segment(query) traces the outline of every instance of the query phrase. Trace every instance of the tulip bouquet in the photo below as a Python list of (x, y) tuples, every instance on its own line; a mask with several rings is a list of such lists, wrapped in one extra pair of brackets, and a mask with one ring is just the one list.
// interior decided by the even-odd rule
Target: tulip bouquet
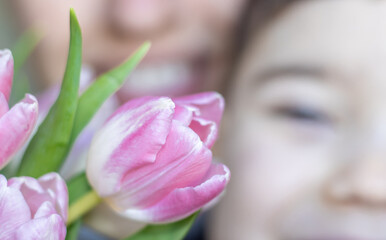
[(146, 227), (125, 239), (181, 239), (186, 234), (200, 209), (216, 202), (228, 183), (230, 176), (228, 168), (222, 164), (213, 162), (211, 149), (216, 139), (224, 105), (223, 99), (219, 94), (211, 92), (176, 98), (150, 96), (132, 100), (124, 104), (113, 113), (94, 135), (88, 151), (87, 166), (84, 172), (66, 181), (58, 174), (77, 138), (104, 102), (117, 91), (129, 74), (144, 56), (150, 47), (149, 42), (142, 45), (135, 53), (119, 66), (99, 77), (79, 96), (79, 84), (82, 47), (81, 32), (75, 13), (70, 10), (70, 43), (67, 64), (59, 95), (42, 122), (35, 128), (38, 116), (38, 102), (34, 96), (27, 94), (24, 99), (9, 109), (9, 104), (13, 75), (13, 57), (9, 50), (0, 50), (0, 169), (4, 168), (15, 154), (28, 142), (21, 161), (14, 176), (4, 176), (4, 169), (0, 172), (0, 239), (76, 239), (82, 222), (82, 216), (103, 201), (115, 211), (124, 217), (148, 223)]

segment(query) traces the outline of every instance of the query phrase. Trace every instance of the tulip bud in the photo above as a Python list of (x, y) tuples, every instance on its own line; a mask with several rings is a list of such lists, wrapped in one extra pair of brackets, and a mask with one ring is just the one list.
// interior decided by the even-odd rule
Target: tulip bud
[(227, 167), (221, 164), (212, 162), (212, 154), (210, 150), (217, 137), (218, 127), (222, 114), (224, 105), (222, 97), (216, 93), (203, 93), (180, 98), (172, 99), (165, 97), (145, 97), (127, 102), (113, 114), (96, 134), (91, 144), (86, 171), (90, 183), (98, 194), (114, 209), (123, 216), (140, 221), (156, 223), (170, 222), (182, 219), (215, 200), (223, 191), (230, 178), (230, 173)]
[(63, 179), (57, 173), (49, 173), (37, 179), (29, 177), (21, 177), (13, 178), (8, 181), (3, 175), (0, 175), (0, 204), (1, 208), (0, 215), (0, 239), (4, 240), (25, 239), (49, 239), (60, 240), (65, 239), (66, 231), (65, 223), (67, 219), (68, 201), (68, 194), (66, 185)]
[(0, 53), (0, 169), (6, 165), (11, 158), (22, 146), (28, 138), (34, 128), (37, 119), (38, 111), (38, 104), (36, 99), (34, 96), (27, 94), (25, 98), (14, 106), (9, 111), (8, 104), (8, 99), (10, 94), (13, 74), (13, 60), (11, 52), (8, 50), (2, 50)]

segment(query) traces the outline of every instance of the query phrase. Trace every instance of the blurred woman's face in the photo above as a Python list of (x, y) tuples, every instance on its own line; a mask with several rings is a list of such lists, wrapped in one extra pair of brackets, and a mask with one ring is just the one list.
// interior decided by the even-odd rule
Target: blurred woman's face
[(217, 88), (223, 75), (227, 58), (230, 41), (235, 21), (239, 14), (245, 0), (184, 0), (180, 1), (162, 0), (87, 0), (77, 1), (15, 0), (14, 4), (18, 14), (25, 26), (37, 25), (44, 32), (45, 37), (39, 48), (36, 61), (40, 63), (40, 68), (44, 82), (50, 83), (60, 81), (64, 68), (67, 54), (68, 36), (69, 6), (74, 7), (81, 25), (83, 37), (84, 62), (94, 68), (97, 74), (101, 73), (112, 68), (124, 60), (142, 43), (146, 40), (151, 40), (153, 44), (150, 52), (133, 76), (123, 88), (123, 99), (145, 94), (160, 94), (177, 95)]
[(315, 240), (330, 239), (368, 239), (386, 239), (386, 1), (341, 0), (337, 1), (302, 1), (293, 5), (267, 26), (265, 30), (250, 40), (245, 52), (232, 89), (233, 93), (229, 102), (233, 121), (227, 127), (225, 137), (228, 142), (232, 178), (227, 194), (216, 213), (214, 232), (215, 239), (311, 239)]

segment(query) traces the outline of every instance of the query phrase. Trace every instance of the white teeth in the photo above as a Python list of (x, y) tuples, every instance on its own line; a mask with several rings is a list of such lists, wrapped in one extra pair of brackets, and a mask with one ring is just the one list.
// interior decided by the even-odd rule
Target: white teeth
[(154, 93), (171, 88), (185, 85), (189, 82), (191, 73), (191, 69), (187, 65), (183, 64), (163, 64), (165, 65), (150, 66), (138, 69), (133, 72), (123, 87), (124, 91), (131, 92), (138, 94), (150, 94)]

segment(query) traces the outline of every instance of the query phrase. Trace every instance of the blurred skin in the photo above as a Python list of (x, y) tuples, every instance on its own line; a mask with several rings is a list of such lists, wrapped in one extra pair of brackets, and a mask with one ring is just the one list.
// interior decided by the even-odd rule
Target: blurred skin
[(232, 178), (227, 193), (213, 218), (212, 239), (282, 239), (339, 240), (358, 239), (375, 240), (386, 239), (386, 50), (386, 1), (356, 0), (322, 1), (298, 1), (269, 23), (263, 32), (255, 33), (246, 48), (235, 78), (230, 101), (229, 121), (223, 133), (228, 145)]
[(124, 100), (138, 96), (151, 94), (164, 95), (180, 95), (207, 90), (217, 89), (225, 71), (225, 65), (229, 57), (228, 52), (233, 28), (245, 0), (183, 0), (179, 1), (163, 0), (86, 0), (78, 1), (14, 0), (13, 4), (22, 24), (28, 27), (35, 25), (42, 31), (45, 37), (39, 48), (34, 62), (39, 64), (39, 71), (43, 81), (47, 84), (60, 81), (64, 70), (68, 46), (68, 22), (69, 8), (73, 7), (78, 15), (83, 35), (83, 61), (92, 67), (98, 75), (118, 65), (146, 40), (151, 40), (153, 45), (150, 52), (138, 69), (128, 81), (121, 91), (119, 96)]

